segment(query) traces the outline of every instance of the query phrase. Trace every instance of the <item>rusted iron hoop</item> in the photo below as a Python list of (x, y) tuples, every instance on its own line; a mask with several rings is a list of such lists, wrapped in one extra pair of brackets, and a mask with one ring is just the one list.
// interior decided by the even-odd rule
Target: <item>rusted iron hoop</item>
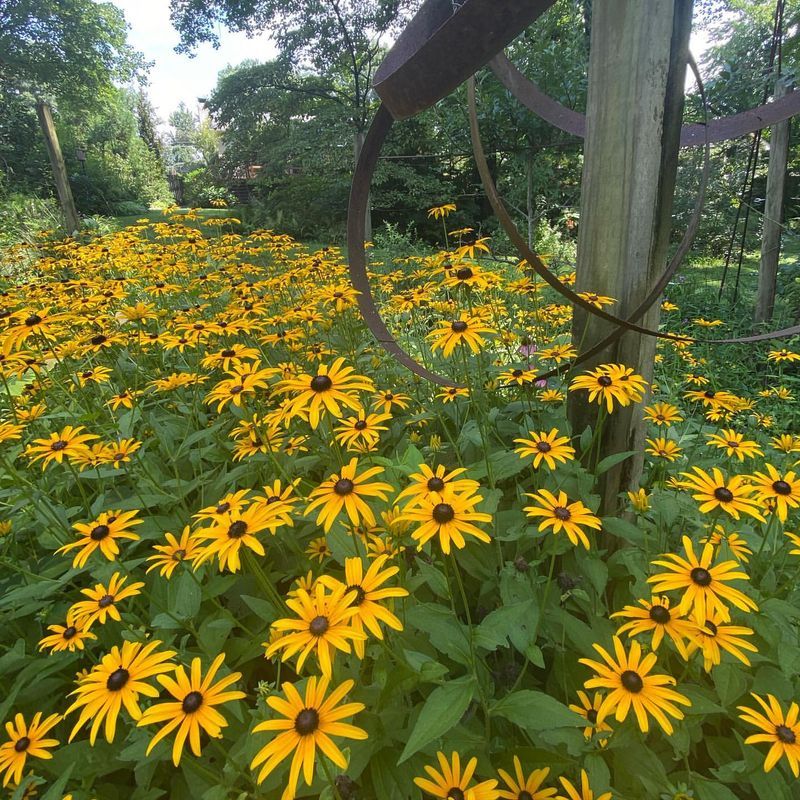
[[(707, 133), (709, 142), (714, 143), (739, 137), (787, 119), (800, 113), (800, 91), (794, 91), (781, 98), (737, 114), (712, 119), (705, 123), (694, 123), (682, 127), (680, 144), (682, 148), (704, 145)], [(504, 53), (499, 53), (489, 63), (489, 67), (504, 87), (524, 106), (555, 127), (580, 138), (585, 137), (586, 115), (568, 108), (542, 91), (535, 83), (522, 73)]]

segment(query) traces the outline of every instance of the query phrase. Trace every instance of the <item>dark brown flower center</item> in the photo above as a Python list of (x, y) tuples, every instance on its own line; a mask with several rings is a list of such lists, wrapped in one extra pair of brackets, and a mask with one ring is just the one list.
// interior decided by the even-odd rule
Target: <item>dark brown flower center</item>
[(15, 742), (14, 746), (14, 750), (19, 753), (24, 752), (27, 750), (31, 743), (29, 737), (23, 736)]
[(356, 591), (356, 596), (352, 603), (352, 604), (357, 606), (362, 604), (366, 598), (366, 593), (362, 586), (356, 584), (352, 584), (347, 586), (347, 592)]
[(706, 620), (704, 624), (705, 631), (706, 635), (716, 636), (718, 631), (717, 625), (710, 620)]
[(100, 345), (106, 342), (108, 337), (102, 334), (98, 334), (92, 337), (91, 337), (90, 341), (92, 345)]
[(654, 605), (650, 608), (649, 613), (650, 619), (658, 624), (665, 625), (670, 622), (671, 616), (669, 610), (665, 607), (661, 605)]
[(102, 609), (106, 608), (114, 603), (114, 596), (107, 594), (98, 600), (98, 606)]
[(460, 280), (467, 280), (471, 278), (474, 274), (471, 268), (467, 267), (459, 268), (456, 273), (456, 277)]
[(465, 800), (466, 795), (461, 788), (457, 787), (453, 787), (448, 790), (447, 796), (447, 800)]
[(67, 446), (67, 442), (63, 440), (57, 440), (51, 444), (51, 451), (60, 451), (64, 450)]
[(90, 534), (90, 538), (96, 541), (100, 541), (108, 536), (110, 532), (110, 528), (106, 524), (102, 524), (94, 527)]
[(526, 790), (522, 790), (518, 795), (517, 800), (533, 800), (533, 795)]
[(714, 491), (714, 496), (717, 500), (721, 502), (726, 503), (733, 501), (734, 497), (733, 493), (726, 487), (717, 487)]
[(236, 355), (236, 351), (232, 349), (224, 349), (226, 350), (221, 351), (221, 356), (224, 358), (231, 358), (235, 356)]
[(65, 640), (69, 640), (75, 636), (77, 632), (76, 626), (68, 626), (63, 631), (62, 635)]
[(183, 698), (182, 705), (182, 711), (187, 714), (194, 713), (199, 709), (203, 702), (203, 697), (201, 693), (197, 691), (192, 691)]
[(588, 721), (593, 724), (596, 723), (598, 713), (596, 709), (592, 708), (586, 711), (586, 716)]
[(641, 677), (637, 672), (631, 670), (627, 670), (622, 673), (620, 677), (622, 685), (625, 689), (632, 693), (638, 693), (642, 691), (644, 687), (643, 681)]
[(304, 736), (312, 734), (319, 727), (319, 715), (317, 709), (304, 709), (296, 716), (294, 724), (294, 729), (299, 735)]
[(354, 488), (354, 482), (347, 478), (341, 478), (335, 483), (333, 488), (335, 493), (341, 496), (347, 495), (353, 492)]
[(242, 392), (244, 388), (242, 385), (235, 385), (230, 388), (230, 393), (234, 395)]
[(129, 671), (121, 667), (110, 674), (107, 680), (107, 689), (111, 691), (120, 691), (127, 683), (130, 676)]
[(598, 384), (603, 387), (607, 387), (612, 385), (613, 381), (610, 377), (605, 375), (601, 375), (597, 380)]
[(445, 487), (445, 482), (442, 478), (434, 476), (427, 481), (427, 490), (434, 492), (441, 492)]
[(309, 631), (313, 636), (318, 637), (322, 636), (329, 630), (329, 622), (327, 617), (320, 615), (311, 620), (309, 624)]
[(327, 391), (331, 389), (333, 384), (331, 378), (326, 375), (317, 375), (310, 381), (310, 387), (314, 392), (319, 393)]
[(359, 431), (363, 430), (367, 428), (367, 422), (364, 420), (359, 420), (355, 423), (354, 428)]
[(467, 330), (468, 324), (462, 320), (458, 320), (451, 323), (451, 330), (456, 333), (462, 333)]
[(524, 373), (524, 371), (520, 369), (514, 369), (512, 372), (512, 377), (517, 378), (521, 377)]
[(223, 514), (230, 510), (231, 506), (229, 502), (223, 502), (218, 505), (215, 510), (217, 514)]
[(558, 520), (565, 521), (569, 520), (572, 517), (570, 512), (566, 507), (558, 506), (553, 509), (553, 514)]
[(536, 448), (539, 452), (544, 453), (550, 452), (552, 449), (552, 445), (545, 441), (540, 441), (536, 443)]
[(775, 731), (776, 735), (780, 741), (786, 744), (795, 744), (796, 740), (796, 735), (792, 729), (785, 725), (777, 725)]
[(42, 322), (42, 318), (36, 314), (32, 314), (26, 319), (24, 324), (28, 327), (33, 327), (38, 325)]
[(444, 524), (452, 521), (455, 516), (455, 512), (453, 508), (450, 504), (442, 503), (438, 503), (433, 509), (432, 515), (434, 520), (439, 524)]
[(776, 494), (783, 495), (787, 495), (791, 494), (792, 489), (791, 485), (787, 482), (783, 480), (780, 480), (773, 482), (772, 487)]
[(229, 527), (228, 534), (230, 538), (238, 539), (245, 535), (247, 531), (247, 523), (241, 520), (235, 520)]
[(712, 577), (709, 571), (701, 567), (696, 567), (691, 570), (690, 576), (692, 581), (699, 586), (706, 587), (710, 585), (712, 581)]

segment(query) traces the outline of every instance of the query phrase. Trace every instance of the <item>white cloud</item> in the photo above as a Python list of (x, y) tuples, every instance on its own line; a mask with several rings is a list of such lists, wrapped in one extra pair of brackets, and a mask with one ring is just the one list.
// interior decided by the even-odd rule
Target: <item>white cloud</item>
[(232, 33), (223, 28), (218, 31), (221, 46), (215, 50), (211, 44), (199, 45), (194, 57), (176, 53), (174, 49), (179, 42), (179, 35), (170, 22), (169, 13), (169, 0), (113, 0), (115, 5), (122, 9), (130, 26), (129, 42), (150, 61), (155, 62), (150, 71), (148, 93), (163, 123), (182, 100), (195, 110), (198, 106), (197, 98), (207, 96), (216, 85), (218, 72), (229, 65), (235, 65), (247, 59), (266, 61), (275, 57), (276, 50), (268, 35), (264, 34), (251, 38), (241, 33)]

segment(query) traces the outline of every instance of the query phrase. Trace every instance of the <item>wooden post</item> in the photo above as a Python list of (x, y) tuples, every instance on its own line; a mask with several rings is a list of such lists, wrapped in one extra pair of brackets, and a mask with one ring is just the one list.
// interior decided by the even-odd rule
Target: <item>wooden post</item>
[[(757, 298), (754, 319), (755, 323), (768, 322), (772, 317), (774, 309), (777, 273), (781, 242), (781, 224), (783, 213), (785, 180), (789, 149), (790, 129), (790, 119), (772, 125), (770, 132), (769, 161), (763, 222)], [(792, 91), (792, 82), (790, 78), (779, 77), (776, 82), (774, 96), (776, 100)]]
[(69, 182), (67, 172), (49, 105), (44, 100), (38, 100), (36, 106), (37, 114), (45, 141), (53, 173), (59, 201), (63, 213), (66, 233), (71, 234), (81, 228), (81, 220), (77, 211)]
[[(676, 171), (693, 0), (597, 0), (593, 3), (586, 132), (577, 259), (577, 289), (614, 297), (617, 302), (610, 310), (624, 318), (639, 304), (666, 265)], [(600, 480), (603, 513), (614, 513), (620, 492), (638, 486), (643, 464), (644, 427), (642, 403), (615, 410), (605, 422), (601, 455), (631, 450), (639, 454), (605, 473)], [(656, 340), (627, 332), (617, 343), (581, 366), (589, 370), (601, 363), (625, 363), (648, 380), (652, 379)], [(572, 341), (584, 350), (615, 327), (575, 309)], [(598, 405), (586, 403), (586, 392), (570, 393), (568, 411), (574, 434), (596, 424)], [(659, 326), (659, 303), (639, 323), (651, 328)]]

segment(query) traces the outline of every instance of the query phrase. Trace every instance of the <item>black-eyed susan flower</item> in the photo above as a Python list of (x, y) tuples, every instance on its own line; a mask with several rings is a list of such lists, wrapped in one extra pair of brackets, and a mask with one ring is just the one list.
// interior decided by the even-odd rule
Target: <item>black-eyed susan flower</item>
[(145, 560), (151, 563), (146, 570), (147, 574), (154, 569), (159, 569), (159, 576), (170, 579), (178, 565), (185, 562), (192, 563), (199, 553), (202, 547), (200, 542), (192, 536), (191, 526), (186, 525), (179, 539), (171, 532), (165, 532), (166, 544), (157, 544), (152, 546), (156, 553)]
[(757, 472), (750, 476), (751, 484), (759, 501), (763, 503), (770, 503), (781, 522), (785, 522), (790, 508), (797, 508), (800, 504), (800, 481), (794, 471), (789, 471), (783, 474), (770, 464), (764, 464), (768, 474)]
[(137, 518), (138, 510), (127, 511), (117, 510), (102, 512), (94, 521), (87, 523), (77, 523), (72, 527), (81, 536), (78, 540), (67, 544), (59, 548), (56, 552), (61, 553), (80, 548), (79, 552), (73, 558), (73, 568), (83, 567), (90, 556), (98, 549), (110, 561), (115, 561), (120, 551), (117, 540), (138, 540), (139, 536), (132, 532), (132, 528), (137, 525), (142, 524), (143, 520)]
[(389, 429), (386, 425), (381, 424), (391, 419), (391, 414), (383, 413), (368, 414), (363, 412), (356, 416), (347, 419), (334, 428), (335, 440), (340, 444), (346, 447), (351, 447), (360, 443), (373, 448), (378, 443), (382, 432)]
[(125, 587), (128, 576), (122, 576), (120, 572), (115, 572), (112, 576), (107, 587), (98, 582), (93, 589), (82, 589), (81, 593), (90, 599), (76, 602), (70, 609), (69, 614), (73, 614), (75, 622), (87, 631), (96, 621), (103, 625), (108, 617), (119, 622), (121, 618), (117, 605), (120, 601), (140, 594), (140, 590), (144, 586), (144, 582), (135, 582)]
[(549, 768), (534, 769), (527, 776), (522, 768), (521, 762), (518, 756), (514, 755), (513, 760), (515, 774), (513, 778), (506, 770), (498, 769), (498, 774), (505, 784), (505, 788), (500, 788), (497, 797), (503, 800), (550, 800), (556, 795), (557, 789), (542, 786), (550, 772)]
[(557, 389), (546, 389), (539, 394), (539, 400), (544, 403), (550, 403), (554, 404), (563, 402), (565, 398), (564, 393)]
[(497, 330), (485, 324), (483, 318), (476, 316), (467, 316), (448, 322), (443, 323), (428, 334), (428, 338), (432, 340), (431, 349), (434, 353), (440, 348), (444, 357), (450, 357), (457, 345), (465, 345), (473, 353), (478, 353), (484, 346), (486, 342), (484, 335), (494, 334)]
[(675, 462), (683, 451), (676, 442), (665, 437), (658, 437), (653, 439), (646, 439), (646, 444), (649, 446), (645, 448), (645, 452), (650, 455), (657, 458), (662, 458), (670, 462)]
[(60, 432), (52, 433), (46, 438), (35, 439), (26, 449), (26, 454), (33, 464), (41, 459), (44, 470), (51, 461), (62, 463), (63, 459), (72, 457), (83, 452), (87, 449), (87, 443), (98, 438), (96, 435), (84, 433), (84, 426), (66, 426)]
[(125, 641), (121, 647), (114, 646), (87, 675), (79, 680), (79, 686), (70, 694), (78, 695), (66, 712), (67, 715), (80, 709), (79, 717), (72, 730), (69, 738), (70, 742), (87, 721), (91, 720), (90, 735), (90, 744), (94, 745), (100, 728), (104, 723), (104, 736), (110, 744), (114, 739), (119, 712), (123, 706), (133, 719), (138, 721), (142, 714), (139, 704), (139, 696), (158, 697), (158, 690), (146, 680), (175, 669), (175, 665), (167, 663), (176, 655), (174, 651), (158, 649), (162, 642), (155, 640), (146, 644)]
[[(373, 560), (366, 571), (361, 557), (353, 557), (345, 559), (345, 578), (344, 585), (348, 593), (356, 592), (351, 604), (356, 607), (357, 612), (350, 620), (350, 624), (358, 631), (365, 629), (378, 639), (383, 639), (383, 633), (380, 622), (394, 630), (403, 631), (403, 625), (396, 615), (383, 605), (381, 601), (408, 596), (409, 592), (401, 587), (381, 586), (400, 571), (398, 566), (389, 566), (384, 569), (389, 555), (380, 555)], [(329, 576), (322, 575), (319, 580), (329, 588), (334, 589), (341, 585), (339, 581)], [(356, 639), (353, 645), (358, 658), (364, 658), (365, 640)]]
[(573, 359), (577, 356), (577, 351), (573, 345), (569, 344), (557, 344), (539, 351), (539, 356), (542, 360), (553, 361), (557, 364)]
[(757, 501), (750, 498), (755, 489), (746, 483), (744, 476), (734, 475), (726, 479), (720, 469), (713, 467), (711, 474), (698, 467), (693, 467), (693, 473), (681, 473), (683, 478), (682, 486), (692, 492), (692, 497), (700, 503), (699, 512), (704, 513), (720, 508), (738, 520), (741, 512), (749, 515), (763, 522), (764, 518), (757, 506)]
[(797, 436), (789, 434), (780, 434), (782, 435), (771, 437), (770, 443), (773, 448), (782, 452), (787, 453), (800, 452), (800, 436)]
[(259, 362), (248, 363), (244, 362), (225, 372), (230, 377), (218, 382), (207, 395), (204, 401), (208, 404), (216, 404), (217, 413), (222, 410), (229, 402), (238, 407), (241, 406), (247, 396), (255, 394), (259, 389), (264, 389), (269, 385), (267, 381), (278, 372), (273, 368), (261, 368)]
[(800, 707), (795, 701), (790, 704), (788, 712), (784, 713), (781, 705), (775, 696), (768, 694), (766, 700), (752, 692), (752, 696), (762, 708), (764, 713), (745, 706), (737, 706), (738, 710), (742, 712), (739, 717), (745, 722), (758, 728), (763, 732), (748, 736), (745, 740), (745, 744), (770, 743), (771, 746), (764, 763), (765, 772), (771, 771), (781, 758), (785, 756), (795, 778), (800, 777), (800, 723), (797, 719), (800, 715)]
[(715, 524), (710, 532), (704, 537), (699, 540), (699, 544), (711, 544), (716, 547), (720, 546), (724, 542), (728, 547), (735, 558), (739, 561), (746, 564), (749, 560), (749, 556), (753, 554), (745, 539), (739, 533), (733, 532), (727, 532), (721, 524)]
[(752, 665), (749, 659), (743, 651), (758, 652), (756, 646), (741, 637), (754, 635), (753, 630), (745, 626), (727, 625), (718, 613), (707, 616), (703, 623), (695, 622), (695, 629), (688, 643), (685, 656), (687, 659), (698, 650), (702, 652), (705, 671), (710, 672), (713, 667), (721, 663), (721, 651), (725, 650), (747, 666)]
[(84, 624), (76, 625), (74, 615), (68, 612), (65, 625), (56, 624), (48, 626), (47, 630), (51, 632), (39, 641), (38, 646), (40, 650), (49, 648), (51, 653), (66, 651), (84, 650), (86, 640), (97, 638), (90, 632)]
[(192, 516), (199, 520), (210, 520), (215, 522), (219, 522), (225, 520), (229, 514), (239, 514), (251, 501), (249, 497), (250, 493), (249, 488), (228, 493), (217, 501), (215, 504), (205, 507)]
[(644, 419), (654, 423), (659, 426), (669, 426), (676, 422), (682, 421), (683, 419), (678, 408), (675, 406), (665, 402), (657, 402), (644, 408)]
[(407, 409), (411, 400), (408, 395), (390, 390), (375, 393), (373, 398), (372, 407), (384, 414), (389, 414), (393, 412), (395, 407), (401, 410)]
[(315, 559), (321, 564), (324, 559), (331, 556), (332, 552), (325, 536), (312, 539), (309, 543), (305, 551), (309, 558)]
[(631, 620), (620, 626), (617, 632), (619, 636), (626, 631), (630, 638), (645, 633), (652, 633), (651, 644), (651, 650), (656, 651), (663, 640), (665, 634), (672, 640), (681, 655), (685, 655), (685, 644), (684, 639), (694, 634), (695, 626), (683, 618), (681, 614), (674, 609), (670, 610), (669, 598), (663, 597), (653, 597), (651, 602), (642, 599), (638, 601), (642, 608), (629, 605), (624, 607), (622, 611), (612, 613), (609, 617)]
[(634, 510), (641, 514), (644, 514), (650, 510), (650, 497), (646, 490), (641, 487), (635, 491), (628, 491), (627, 495)]
[(453, 751), (449, 759), (443, 752), (437, 752), (439, 770), (427, 764), (424, 768), (429, 777), (414, 777), (414, 783), (426, 793), (437, 800), (450, 800), (454, 798), (466, 800), (496, 800), (500, 797), (496, 780), (488, 780), (473, 784), (473, 778), (477, 765), (477, 758), (471, 758), (462, 770), (460, 755)]
[(731, 429), (723, 429), (719, 433), (707, 436), (707, 443), (725, 451), (726, 455), (730, 457), (736, 457), (740, 462), (744, 461), (745, 457), (750, 458), (764, 454), (763, 453), (757, 442), (745, 439), (743, 434), (737, 432)]
[(335, 473), (310, 493), (309, 497), (311, 501), (305, 511), (306, 516), (319, 507), (316, 523), (322, 526), (326, 534), (343, 510), (352, 525), (357, 526), (363, 522), (370, 525), (375, 525), (375, 514), (363, 498), (378, 498), (385, 501), (394, 488), (387, 483), (378, 481), (369, 482), (371, 478), (384, 472), (383, 467), (372, 467), (358, 474), (358, 459), (354, 457), (348, 464), (343, 466), (339, 473)]
[(279, 382), (275, 390), (276, 394), (289, 393), (292, 399), (285, 412), (288, 419), (302, 411), (308, 414), (309, 424), (315, 430), (318, 426), (322, 415), (326, 412), (337, 418), (341, 416), (341, 406), (357, 411), (361, 407), (358, 392), (374, 392), (373, 382), (365, 376), (355, 374), (354, 367), (345, 366), (345, 358), (338, 358), (329, 366), (320, 364), (316, 375), (301, 373)]
[(736, 561), (725, 561), (714, 565), (715, 552), (712, 544), (705, 544), (699, 558), (695, 555), (693, 543), (686, 535), (682, 540), (686, 558), (671, 553), (662, 555), (663, 560), (657, 560), (651, 563), (669, 570), (647, 578), (648, 583), (653, 583), (653, 592), (667, 592), (677, 590), (685, 590), (677, 611), (684, 614), (693, 609), (695, 621), (701, 624), (711, 615), (718, 614), (722, 620), (728, 621), (730, 617), (726, 602), (744, 611), (758, 610), (756, 603), (746, 595), (727, 583), (734, 580), (749, 580)]
[(453, 402), (460, 397), (469, 397), (469, 390), (465, 387), (449, 386), (451, 387), (446, 387), (436, 394), (436, 398), (442, 400), (443, 403)]
[(600, 520), (580, 501), (570, 502), (565, 492), (559, 491), (557, 496), (547, 490), (542, 489), (533, 494), (525, 493), (536, 503), (523, 509), (529, 517), (542, 518), (537, 522), (540, 532), (550, 528), (555, 535), (564, 530), (574, 547), (581, 543), (588, 551), (590, 544), (583, 527), (600, 530), (602, 526)]
[[(570, 704), (568, 708), (583, 717), (587, 723), (583, 731), (584, 738), (588, 741), (592, 738), (595, 733), (604, 733), (613, 731), (611, 727), (606, 721), (598, 723), (597, 716), (605, 695), (599, 692), (595, 692), (592, 698), (585, 692), (578, 690), (577, 693), (579, 704)], [(608, 743), (606, 737), (600, 740), (601, 746), (605, 746)]]
[(567, 796), (559, 795), (554, 800), (612, 800), (612, 792), (605, 792), (596, 796), (590, 784), (588, 774), (585, 770), (581, 770), (580, 783), (574, 785), (566, 778), (561, 775), (559, 779)]
[(597, 644), (592, 645), (602, 658), (603, 662), (582, 658), (578, 661), (596, 672), (596, 677), (587, 680), (583, 685), (588, 689), (605, 689), (609, 692), (598, 710), (597, 721), (601, 722), (614, 711), (617, 722), (623, 722), (632, 708), (640, 730), (646, 733), (649, 729), (648, 714), (653, 716), (667, 734), (672, 734), (673, 727), (666, 715), (681, 720), (684, 715), (677, 705), (691, 706), (691, 701), (676, 691), (666, 687), (675, 685), (675, 679), (667, 675), (650, 674), (657, 660), (656, 653), (651, 653), (642, 658), (641, 647), (635, 640), (630, 643), (630, 653), (626, 651), (620, 639), (615, 636), (613, 642), (615, 656)]
[(472, 479), (461, 477), (466, 472), (466, 468), (458, 468), (451, 470), (440, 464), (433, 468), (425, 464), (419, 464), (419, 472), (410, 474), (411, 484), (397, 495), (395, 502), (408, 498), (404, 506), (404, 510), (408, 510), (417, 506), (426, 500), (435, 504), (446, 501), (455, 494), (470, 493), (476, 492), (479, 488), (478, 482)]
[(533, 457), (532, 465), (535, 470), (543, 460), (549, 469), (556, 469), (557, 461), (563, 463), (574, 459), (575, 451), (569, 444), (569, 436), (561, 436), (557, 428), (553, 428), (548, 432), (529, 432), (529, 439), (522, 438), (514, 439), (514, 443), (519, 444), (514, 450), (521, 458)]
[(241, 548), (245, 547), (261, 556), (265, 555), (265, 549), (256, 534), (267, 530), (274, 534), (281, 523), (278, 514), (273, 512), (272, 507), (264, 503), (253, 503), (235, 513), (228, 511), (209, 526), (196, 530), (192, 536), (202, 543), (194, 559), (193, 568), (197, 568), (211, 558), (218, 557), (220, 570), (228, 569), (232, 572), (237, 572), (241, 567)]
[(283, 761), (292, 754), (288, 783), (281, 796), (281, 800), (294, 800), (301, 771), (306, 784), (310, 786), (313, 780), (317, 748), (338, 767), (343, 770), (347, 768), (347, 760), (331, 737), (337, 737), (354, 740), (364, 740), (369, 738), (365, 730), (343, 721), (365, 709), (362, 703), (340, 703), (354, 686), (354, 681), (346, 680), (328, 694), (329, 678), (309, 677), (302, 698), (293, 683), (282, 684), (283, 697), (271, 695), (266, 702), (280, 717), (259, 723), (253, 729), (253, 733), (268, 731), (280, 732), (256, 754), (251, 763), (251, 770), (260, 767), (257, 780), (260, 784)]
[(439, 502), (425, 498), (414, 501), (413, 507), (405, 507), (397, 519), (402, 522), (417, 523), (410, 534), (417, 543), (417, 549), (421, 549), (432, 537), (438, 537), (440, 546), (445, 554), (450, 554), (451, 544), (460, 550), (466, 546), (465, 535), (472, 536), (483, 542), (491, 542), (490, 535), (472, 523), (478, 522), (489, 523), (492, 518), (490, 514), (476, 511), (475, 506), (483, 500), (483, 496), (474, 494), (472, 489), (462, 493), (455, 493)]
[(267, 647), (265, 656), (270, 657), (282, 649), (281, 661), (285, 661), (299, 653), (296, 670), (301, 670), (310, 653), (315, 653), (323, 675), (331, 677), (334, 653), (338, 650), (347, 653), (351, 652), (351, 641), (366, 639), (366, 634), (354, 627), (352, 620), (358, 613), (358, 607), (351, 605), (358, 593), (354, 590), (350, 590), (343, 584), (336, 586), (328, 593), (324, 584), (318, 581), (315, 585), (313, 594), (298, 588), (295, 598), (285, 601), (288, 608), (296, 614), (298, 618), (283, 618), (274, 622), (271, 628), (282, 635)]
[(183, 747), (187, 739), (194, 756), (201, 756), (200, 739), (201, 731), (205, 731), (211, 738), (222, 738), (221, 730), (229, 724), (215, 706), (241, 699), (246, 696), (244, 692), (226, 689), (241, 678), (241, 673), (233, 672), (215, 683), (214, 679), (224, 660), (224, 653), (215, 657), (204, 678), (202, 674), (200, 658), (193, 658), (189, 676), (182, 664), (176, 668), (173, 676), (160, 674), (156, 678), (175, 700), (154, 704), (145, 710), (138, 722), (138, 726), (161, 723), (166, 723), (152, 739), (147, 749), (148, 755), (158, 742), (175, 730), (176, 734), (171, 757), (175, 766), (179, 765)]
[(616, 381), (609, 372), (610, 368), (617, 365), (601, 365), (594, 370), (588, 371), (572, 380), (569, 387), (570, 391), (588, 390), (588, 402), (604, 403), (609, 414), (614, 410), (615, 403), (625, 407), (631, 403), (631, 396), (625, 385), (620, 380)]
[(10, 782), (15, 785), (19, 785), (28, 758), (52, 759), (52, 754), (48, 751), (59, 744), (58, 739), (46, 738), (48, 734), (62, 718), (59, 714), (51, 714), (42, 720), (42, 712), (37, 712), (27, 725), (21, 712), (16, 714), (13, 722), (7, 722), (5, 728), (10, 740), (0, 745), (0, 772), (4, 772), (3, 779), (3, 788)]
[(788, 350), (784, 348), (784, 349), (769, 352), (767, 358), (770, 361), (774, 361), (775, 363), (790, 362), (800, 362), (800, 354)]

